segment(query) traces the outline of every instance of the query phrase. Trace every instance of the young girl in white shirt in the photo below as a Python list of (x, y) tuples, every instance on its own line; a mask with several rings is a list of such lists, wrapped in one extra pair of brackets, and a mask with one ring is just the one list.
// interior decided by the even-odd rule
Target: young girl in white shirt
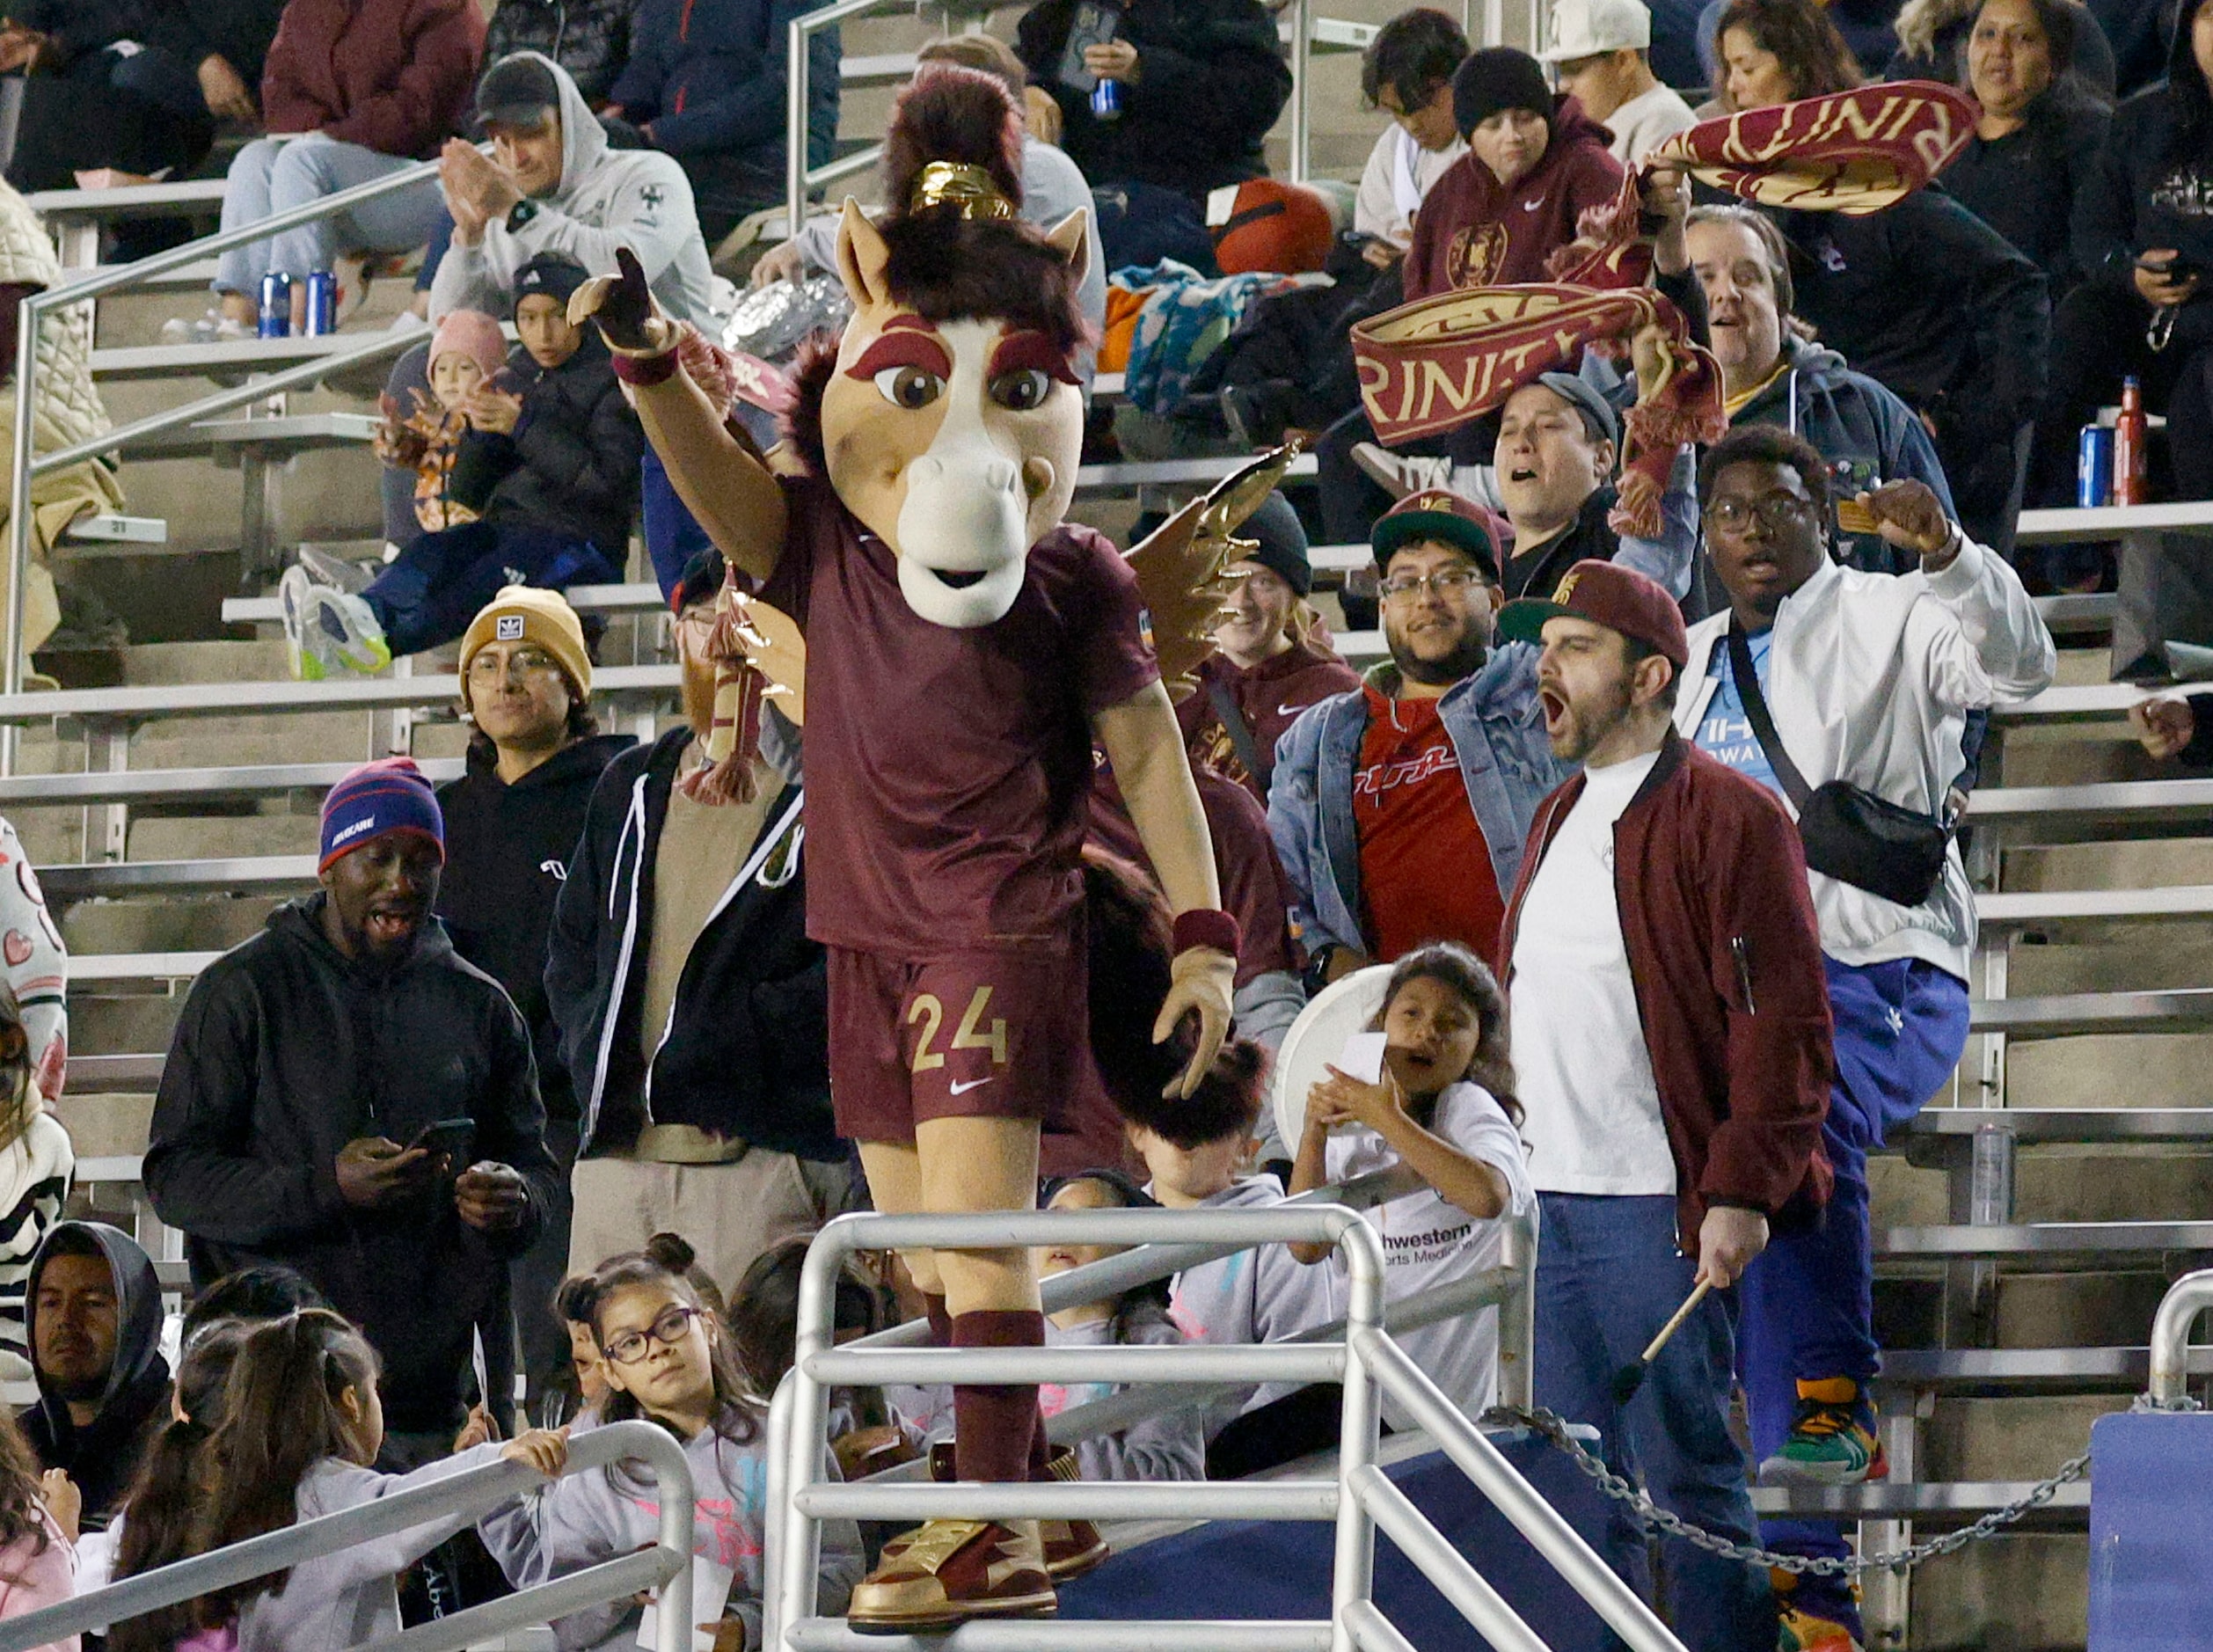
[[(1536, 1207), (1520, 1140), (1504, 998), (1490, 971), (1466, 947), (1437, 941), (1404, 955), (1392, 969), (1374, 1030), (1387, 1037), (1381, 1083), (1367, 1084), (1336, 1069), (1311, 1089), (1291, 1187), (1294, 1195), (1404, 1161), (1428, 1185), (1368, 1213), (1384, 1239), (1386, 1301), (1396, 1301), (1501, 1265), (1506, 1217), (1530, 1214)], [(1484, 1308), (1405, 1334), (1398, 1340), (1425, 1372), (1472, 1418), (1494, 1403), (1499, 1341), (1496, 1309)], [(1311, 1264), (1334, 1254), (1328, 1246), (1299, 1246), (1292, 1253)], [(1383, 1413), (1395, 1429), (1407, 1421), (1387, 1397)]]

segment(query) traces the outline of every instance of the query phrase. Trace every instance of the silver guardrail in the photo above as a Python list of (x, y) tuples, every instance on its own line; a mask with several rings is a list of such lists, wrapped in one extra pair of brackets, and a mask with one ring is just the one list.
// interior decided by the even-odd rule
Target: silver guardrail
[[(15, 426), (11, 464), (4, 661), (0, 662), (0, 693), (20, 693), (23, 679), (24, 583), (29, 564), (31, 486), (37, 476), (111, 450), (122, 442), (172, 429), (326, 376), (335, 370), (403, 352), (422, 336), (413, 331), (376, 334), (361, 344), (139, 420), (94, 439), (44, 455), (34, 454), (34, 417), (40, 322), (48, 314), (137, 284), (209, 256), (340, 214), (437, 177), (438, 162), (429, 161), (245, 225), (36, 293), (20, 301), (15, 378)], [(0, 729), (0, 775), (12, 774), (18, 737), (13, 728)]]
[[(1370, 1599), (1374, 1531), (1378, 1525), (1500, 1652), (1542, 1652), (1544, 1642), (1374, 1463), (1379, 1391), (1389, 1393), (1633, 1652), (1683, 1652), (1667, 1627), (1391, 1339), (1380, 1308), (1380, 1242), (1372, 1228), (1325, 1190), (1260, 1210), (1042, 1212), (965, 1217), (843, 1217), (818, 1239), (802, 1280), (796, 1363), (772, 1407), (768, 1446), (770, 1531), (763, 1647), (853, 1652), (894, 1644), (813, 1614), (816, 1521), (824, 1517), (906, 1520), (935, 1517), (1328, 1520), (1338, 1528), (1329, 1622), (974, 1623), (960, 1631), (963, 1647), (1025, 1652), (1083, 1648), (1088, 1652), (1407, 1652), (1408, 1644)], [(1060, 1414), (1056, 1440), (1120, 1428), (1154, 1410), (1193, 1404), (1213, 1387), (1269, 1380), (1341, 1380), (1346, 1404), (1336, 1478), (1217, 1483), (919, 1484), (882, 1477), (851, 1487), (819, 1479), (828, 1386), (850, 1384), (1104, 1380), (1173, 1386), (1164, 1407), (1142, 1387)], [(833, 1349), (829, 1334), (836, 1268), (857, 1248), (1007, 1246), (1060, 1241), (1136, 1244), (1138, 1247), (1044, 1282), (1046, 1311), (1078, 1304), (1259, 1243), (1331, 1241), (1344, 1256), (1352, 1286), (1345, 1325), (1282, 1343), (1227, 1347), (905, 1351), (922, 1332), (909, 1327)], [(1533, 1233), (1516, 1224), (1508, 1266), (1402, 1303), (1405, 1328), (1480, 1306), (1530, 1299), (1521, 1245), (1533, 1263)], [(1375, 1202), (1406, 1190), (1404, 1167), (1354, 1183), (1355, 1196)], [(1503, 1345), (1522, 1335), (1527, 1317), (1501, 1326)]]
[[(548, 1483), (525, 1463), (502, 1460), (353, 1509), (345, 1509), (139, 1575), (64, 1603), (0, 1620), (0, 1652), (24, 1652), (328, 1555), (362, 1542), (454, 1515), (477, 1516)], [(657, 1652), (690, 1652), (695, 1634), (691, 1612), (695, 1502), (691, 1474), (683, 1448), (668, 1431), (650, 1422), (630, 1421), (606, 1424), (571, 1441), (564, 1476), (628, 1460), (644, 1460), (655, 1479), (660, 1524), (656, 1543), (508, 1597), (422, 1624), (378, 1643), (380, 1652), (455, 1652), (485, 1640), (652, 1589), (660, 1590)]]
[(2168, 1409), (2183, 1408), (2187, 1405), (2187, 1362), (2189, 1334), (2200, 1313), (2213, 1308), (2213, 1269), (2199, 1269), (2181, 1276), (2168, 1288), (2157, 1310), (2150, 1335), (2148, 1394), (2153, 1407)]

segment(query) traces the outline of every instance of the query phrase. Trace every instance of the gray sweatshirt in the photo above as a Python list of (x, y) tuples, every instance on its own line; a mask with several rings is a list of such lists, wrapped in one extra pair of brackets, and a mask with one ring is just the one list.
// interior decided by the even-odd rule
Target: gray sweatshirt
[[(1187, 1406), (1141, 1422), (1127, 1429), (1083, 1439), (1077, 1444), (1081, 1477), (1092, 1480), (1203, 1480), (1205, 1450), (1201, 1413)], [(1178, 1345), (1186, 1340), (1164, 1312), (1148, 1303), (1121, 1316), (1124, 1346)], [(1041, 1385), (1041, 1405), (1048, 1418), (1116, 1393), (1121, 1384)], [(1065, 1329), (1047, 1319), (1047, 1347), (1098, 1347), (1114, 1345), (1117, 1320), (1112, 1318)]]
[[(338, 1652), (396, 1635), (401, 1629), (395, 1575), (471, 1523), (472, 1516), (455, 1515), (405, 1529), (294, 1567), (281, 1594), (258, 1596), (244, 1608), (237, 1626), (237, 1652)], [(298, 1522), (363, 1505), (495, 1462), (503, 1446), (495, 1443), (478, 1446), (405, 1474), (385, 1474), (335, 1458), (324, 1458), (310, 1468), (295, 1495)]]
[[(659, 1537), (659, 1506), (651, 1480), (625, 1474), (618, 1466), (572, 1474), (486, 1516), (478, 1524), (479, 1533), (513, 1586), (520, 1590), (651, 1546)], [(695, 1590), (711, 1567), (733, 1575), (729, 1593), (719, 1613), (744, 1622), (748, 1648), (759, 1646), (767, 1469), (764, 1420), (755, 1440), (742, 1444), (704, 1429), (685, 1448), (695, 1485)], [(822, 1522), (820, 1611), (841, 1615), (864, 1567), (858, 1531), (851, 1520)], [(636, 1646), (643, 1609), (624, 1601), (573, 1615), (552, 1626), (562, 1652)], [(718, 1602), (695, 1598), (695, 1621), (710, 1623), (718, 1614)], [(838, 1477), (832, 1460), (826, 1476)]]

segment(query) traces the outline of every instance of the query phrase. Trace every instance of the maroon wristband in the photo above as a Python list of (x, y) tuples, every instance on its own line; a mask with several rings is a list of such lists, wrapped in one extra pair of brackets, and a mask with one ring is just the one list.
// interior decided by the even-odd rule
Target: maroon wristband
[(1173, 919), (1172, 945), (1178, 955), (1194, 947), (1207, 947), (1237, 957), (1241, 943), (1241, 930), (1235, 917), (1226, 910), (1195, 909), (1177, 914)]
[(679, 365), (679, 352), (673, 348), (658, 355), (639, 356), (610, 352), (615, 376), (620, 380), (634, 386), (648, 387), (664, 383), (675, 375)]

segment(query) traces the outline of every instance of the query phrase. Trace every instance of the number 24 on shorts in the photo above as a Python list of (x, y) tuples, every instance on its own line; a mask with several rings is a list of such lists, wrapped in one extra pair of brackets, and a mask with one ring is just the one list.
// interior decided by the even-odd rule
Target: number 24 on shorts
[[(985, 1031), (981, 1026), (994, 989), (990, 984), (976, 986), (950, 1043), (951, 1049), (989, 1049), (993, 1065), (1007, 1064), (1007, 1023), (1004, 1018), (995, 1018)], [(926, 1023), (913, 1056), (909, 1069), (916, 1073), (944, 1067), (946, 1056), (932, 1049), (945, 1020), (945, 1005), (935, 993), (921, 993), (910, 1002), (905, 1017), (906, 1024)]]

